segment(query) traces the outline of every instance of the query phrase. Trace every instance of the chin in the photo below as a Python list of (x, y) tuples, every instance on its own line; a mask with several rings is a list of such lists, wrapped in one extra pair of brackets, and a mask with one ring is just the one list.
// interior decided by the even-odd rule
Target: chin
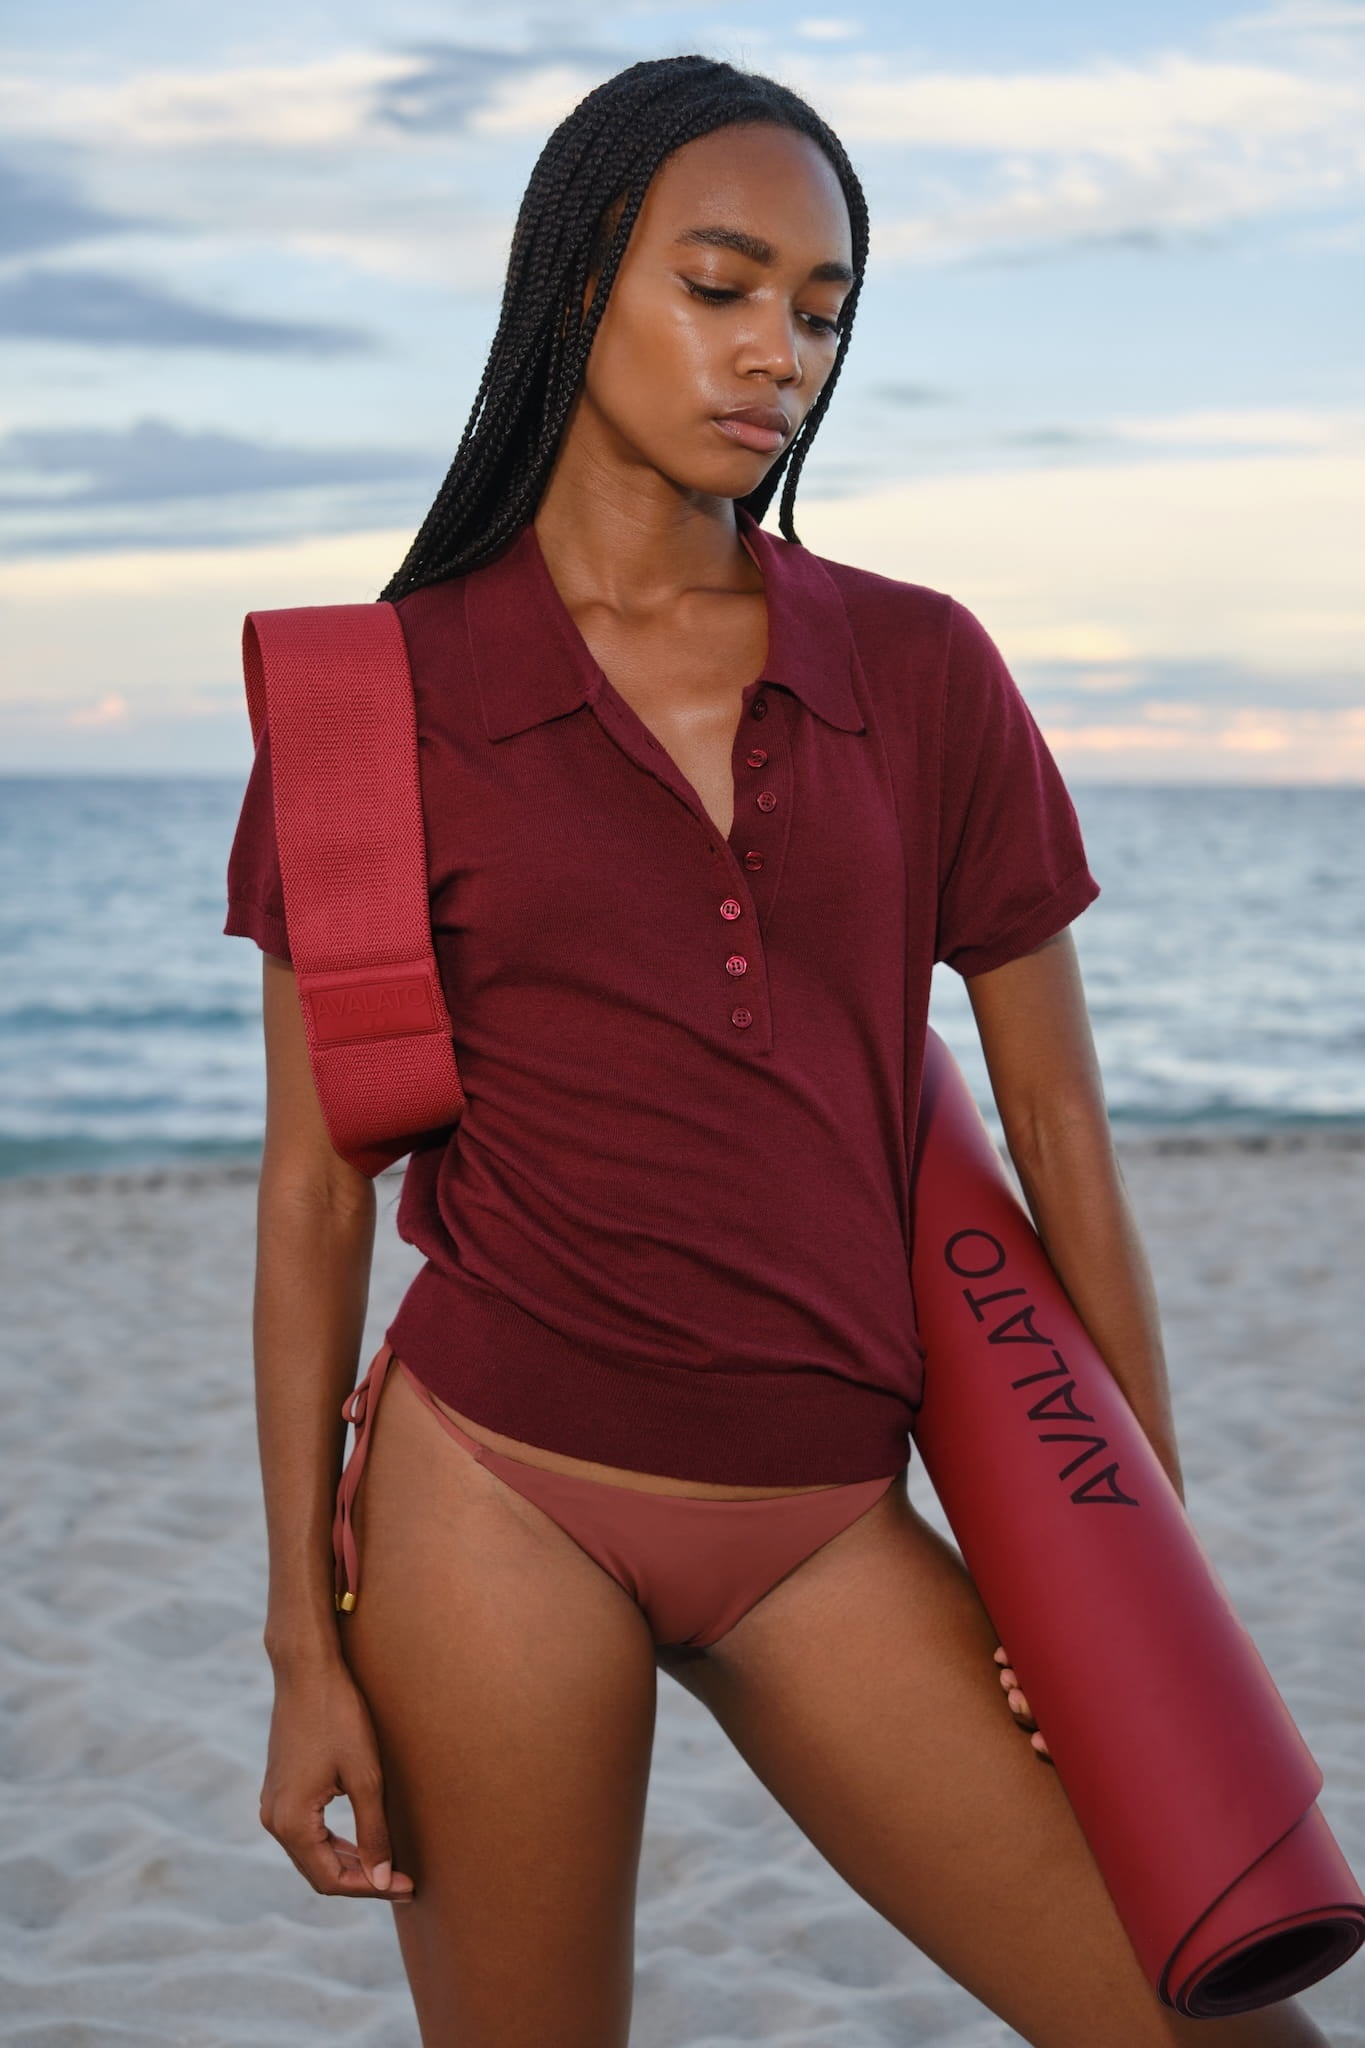
[(654, 463), (655, 467), (680, 495), (692, 498), (705, 497), (735, 501), (741, 500), (758, 488), (770, 464), (761, 465), (752, 457), (746, 461), (742, 459), (725, 461), (694, 470)]

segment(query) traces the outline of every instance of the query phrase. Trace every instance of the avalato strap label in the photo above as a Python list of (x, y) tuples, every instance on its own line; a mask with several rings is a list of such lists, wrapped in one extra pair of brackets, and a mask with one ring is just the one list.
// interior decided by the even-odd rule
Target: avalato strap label
[(311, 989), (306, 996), (317, 1042), (328, 1045), (426, 1032), (436, 1029), (436, 1018), (428, 981), (420, 976), (380, 981), (343, 983)]

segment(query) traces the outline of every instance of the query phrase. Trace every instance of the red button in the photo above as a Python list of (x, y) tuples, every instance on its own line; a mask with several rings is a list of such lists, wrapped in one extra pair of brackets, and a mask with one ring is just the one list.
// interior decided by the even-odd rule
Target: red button
[(764, 857), (761, 851), (755, 850), (748, 850), (744, 856), (744, 862), (747, 868), (754, 870), (760, 870), (764, 864)]
[(749, 751), (746, 757), (746, 764), (753, 768), (759, 768), (768, 760), (768, 751), (760, 747), (755, 747)]
[(725, 964), (728, 973), (734, 976), (743, 975), (747, 970), (747, 958), (741, 954), (736, 953), (728, 957)]
[(750, 715), (756, 719), (761, 719), (767, 715), (769, 706), (763, 697), (756, 697), (753, 701), (750, 708)]
[(743, 907), (739, 900), (732, 897), (726, 897), (719, 906), (722, 917), (732, 921), (742, 915)]
[(777, 806), (777, 796), (771, 790), (764, 790), (759, 793), (756, 800), (759, 808), (766, 812), (770, 812)]
[(737, 1027), (744, 1028), (749, 1026), (752, 1022), (752, 1011), (746, 1007), (738, 1006), (731, 1011), (731, 1020)]

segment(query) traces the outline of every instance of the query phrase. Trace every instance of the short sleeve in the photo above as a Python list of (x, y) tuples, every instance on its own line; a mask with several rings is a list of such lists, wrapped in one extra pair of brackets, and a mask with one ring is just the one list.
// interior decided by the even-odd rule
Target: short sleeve
[(268, 731), (262, 726), (227, 863), (228, 914), (222, 932), (252, 938), (262, 950), (288, 961), (290, 954), (285, 917), (284, 896), (276, 842)]
[(965, 977), (985, 973), (1035, 949), (1062, 930), (1100, 894), (1100, 888), (1089, 868), (1077, 815), (1059, 770), (996, 644), (972, 612), (952, 599), (947, 659), (940, 786), (939, 917), (935, 956)]

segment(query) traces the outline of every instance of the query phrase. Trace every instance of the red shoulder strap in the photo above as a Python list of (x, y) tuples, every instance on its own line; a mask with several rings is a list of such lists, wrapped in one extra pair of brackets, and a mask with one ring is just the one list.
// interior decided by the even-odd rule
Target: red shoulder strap
[(420, 1135), (455, 1122), (465, 1102), (432, 943), (413, 690), (401, 622), (391, 602), (381, 601), (251, 612), (243, 625), (243, 669), (254, 738), (268, 720), (276, 832), (290, 946), (319, 1100), (335, 1150), (371, 1177), (409, 1151)]

